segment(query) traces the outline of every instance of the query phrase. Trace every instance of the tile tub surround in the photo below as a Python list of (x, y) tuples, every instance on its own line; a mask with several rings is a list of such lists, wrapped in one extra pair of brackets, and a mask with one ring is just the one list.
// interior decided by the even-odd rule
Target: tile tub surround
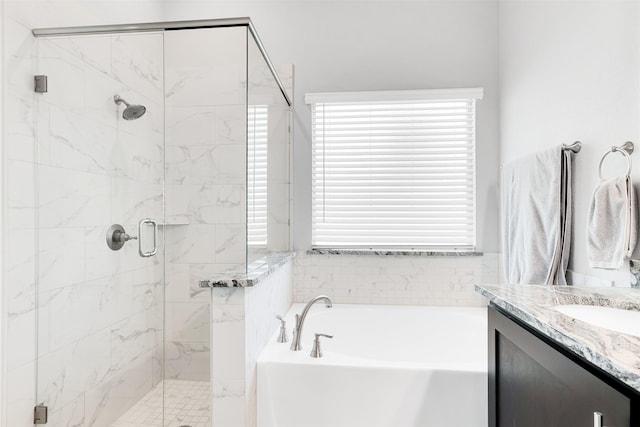
[(640, 338), (596, 327), (572, 318), (554, 310), (554, 306), (566, 304), (578, 304), (603, 306), (640, 311), (640, 293), (637, 289), (625, 288), (578, 288), (570, 286), (502, 285), (476, 285), (476, 291), (487, 298), (490, 302), (516, 317), (536, 330), (564, 346), (634, 389), (640, 391)]
[(287, 253), (272, 254), (255, 261), (247, 266), (248, 274), (227, 274), (223, 273), (215, 276), (211, 279), (199, 281), (199, 288), (228, 287), (252, 287), (265, 280), (279, 269), (293, 260), (297, 254), (296, 252), (291, 252)]
[(293, 293), (293, 263), (291, 259), (255, 286), (245, 287), (214, 287), (207, 290), (211, 296), (211, 340), (214, 344), (211, 349), (212, 415), (212, 424), (227, 427), (254, 427), (256, 423), (256, 368), (258, 356), (279, 325), (276, 314), (284, 315), (291, 305)]
[(366, 252), (362, 254), (328, 253), (308, 252), (300, 252), (295, 260), (295, 277), (294, 302), (305, 302), (320, 294), (329, 295), (335, 303), (359, 304), (413, 305), (463, 306), (474, 307), (484, 306), (486, 302), (473, 289), (475, 283), (497, 283), (500, 279), (497, 253), (485, 253), (480, 256), (453, 255), (449, 256), (429, 256), (404, 255)]

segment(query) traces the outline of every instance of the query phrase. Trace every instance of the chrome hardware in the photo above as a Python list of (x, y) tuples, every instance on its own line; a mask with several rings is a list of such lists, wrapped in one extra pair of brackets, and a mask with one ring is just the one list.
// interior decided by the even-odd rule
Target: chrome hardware
[(286, 323), (284, 319), (279, 315), (276, 315), (276, 318), (281, 322), (279, 334), (277, 341), (279, 343), (284, 343), (288, 342), (288, 339), (286, 329)]
[(43, 405), (38, 405), (34, 407), (34, 424), (46, 424), (48, 421), (48, 407)]
[(297, 326), (299, 323), (299, 317), (300, 319), (299, 313), (295, 315), (294, 327), (292, 331), (292, 343), (290, 346), (290, 350), (294, 351), (298, 351), (295, 348), (295, 344), (297, 340)]
[(135, 240), (139, 237), (127, 235), (123, 226), (119, 224), (114, 224), (107, 230), (106, 237), (106, 242), (109, 248), (115, 251), (119, 250), (123, 247), (126, 242), (130, 240)]
[(623, 145), (619, 146), (612, 146), (610, 150), (606, 152), (600, 161), (598, 168), (598, 175), (600, 180), (602, 180), (602, 166), (605, 159), (609, 154), (617, 152), (621, 154), (626, 158), (627, 162), (627, 169), (625, 174), (628, 175), (631, 173), (632, 165), (632, 161), (630, 156), (634, 150), (634, 144), (630, 141), (626, 141)]
[(581, 144), (582, 145), (580, 141), (575, 141), (574, 143), (570, 144), (563, 144), (563, 150), (568, 151), (572, 151), (570, 152), (576, 153), (580, 152), (581, 148)]
[(603, 417), (602, 413), (598, 412), (594, 412), (594, 422), (593, 426), (596, 427), (603, 427)]
[(318, 358), (323, 357), (323, 355), (320, 344), (320, 337), (333, 338), (333, 335), (329, 335), (325, 334), (315, 333), (315, 338), (313, 344), (312, 350), (310, 354), (310, 356), (314, 358)]
[(306, 319), (307, 314), (312, 305), (318, 301), (323, 300), (327, 308), (331, 308), (332, 304), (331, 299), (327, 296), (321, 295), (316, 297), (309, 301), (305, 307), (300, 315), (296, 315), (296, 321), (292, 343), (290, 349), (293, 351), (298, 351), (302, 349), (300, 342), (305, 319)]
[[(142, 257), (149, 257), (153, 256), (157, 253), (158, 247), (158, 226), (156, 221), (150, 218), (146, 218), (139, 221), (138, 226), (138, 231), (139, 255)], [(150, 252), (145, 252), (142, 247), (142, 227), (147, 224), (152, 225), (153, 229), (153, 248)]]
[(34, 91), (37, 93), (47, 93), (48, 91), (48, 76), (44, 75), (35, 75), (34, 78)]

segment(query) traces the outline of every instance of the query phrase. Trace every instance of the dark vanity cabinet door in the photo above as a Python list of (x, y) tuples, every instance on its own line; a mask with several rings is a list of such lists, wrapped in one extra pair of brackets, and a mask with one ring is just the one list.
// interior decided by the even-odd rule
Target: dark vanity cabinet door
[(638, 413), (632, 414), (634, 404), (638, 405), (638, 397), (630, 390), (625, 390), (595, 368), (589, 369), (587, 362), (580, 363), (576, 355), (574, 360), (568, 351), (540, 337), (501, 313), (495, 307), (489, 307), (489, 427), (594, 427), (594, 411), (603, 414), (603, 427), (639, 427)]

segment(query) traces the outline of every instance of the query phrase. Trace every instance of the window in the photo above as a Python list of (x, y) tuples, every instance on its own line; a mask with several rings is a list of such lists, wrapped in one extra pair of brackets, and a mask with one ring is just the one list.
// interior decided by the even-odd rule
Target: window
[(475, 101), (482, 98), (482, 89), (440, 90), (307, 94), (305, 100), (312, 107), (312, 243), (314, 247), (335, 248), (401, 248), (454, 250), (470, 250), (475, 248), (476, 233), (475, 214)]
[(247, 200), (247, 244), (254, 246), (266, 246), (267, 242), (267, 159), (268, 137), (268, 105), (249, 105), (247, 118), (248, 160), (247, 169), (248, 173)]

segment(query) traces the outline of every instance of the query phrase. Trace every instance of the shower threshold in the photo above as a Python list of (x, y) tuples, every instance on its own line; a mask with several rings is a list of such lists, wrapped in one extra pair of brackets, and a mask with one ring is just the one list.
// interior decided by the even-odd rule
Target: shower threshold
[[(163, 393), (163, 383), (159, 384), (143, 397), (132, 407), (114, 422), (110, 427), (180, 427), (184, 426), (195, 427), (211, 427), (210, 410), (210, 381), (164, 380), (164, 397)], [(161, 410), (164, 401), (164, 411)]]

